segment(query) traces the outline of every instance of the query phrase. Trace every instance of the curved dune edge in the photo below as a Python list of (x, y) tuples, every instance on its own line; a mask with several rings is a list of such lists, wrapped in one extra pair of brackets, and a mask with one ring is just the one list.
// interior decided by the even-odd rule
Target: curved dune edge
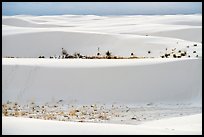
[(11, 18), (7, 17), (9, 18), (3, 18), (2, 21), (2, 25), (5, 25), (17, 27), (24, 27), (39, 28), (44, 28), (55, 27), (59, 27), (58, 25), (50, 24), (42, 24), (34, 22), (30, 20), (26, 20), (21, 18)]
[(122, 125), (118, 124), (86, 123), (64, 122), (44, 120), (31, 119), (27, 118), (6, 117), (2, 117), (2, 134), (5, 135), (12, 135), (16, 134), (23, 135), (28, 134), (32, 135), (37, 134), (37, 135), (44, 134), (50, 135), (51, 134), (59, 134), (63, 135), (64, 134), (71, 135), (71, 134), (75, 135), (79, 134), (83, 135), (94, 134), (119, 134), (117, 135), (124, 134), (137, 134), (146, 135), (150, 134), (171, 135), (177, 134), (186, 135), (201, 135), (202, 133), (202, 114), (197, 114), (195, 115), (187, 116), (171, 118), (146, 122), (142, 124), (138, 125)]
[[(198, 28), (190, 28), (177, 30), (163, 31), (164, 32), (160, 31), (162, 32), (151, 33), (151, 35), (157, 36), (168, 37), (172, 37), (172, 38), (174, 37), (180, 39), (191, 41), (200, 42), (202, 42), (202, 27)], [(198, 37), (195, 37), (196, 36)]]

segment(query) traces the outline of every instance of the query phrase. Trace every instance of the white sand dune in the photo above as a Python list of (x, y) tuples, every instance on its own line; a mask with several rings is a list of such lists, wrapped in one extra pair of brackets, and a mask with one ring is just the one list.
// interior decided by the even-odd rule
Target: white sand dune
[(49, 24), (43, 24), (44, 21), (39, 22), (38, 20), (38, 23), (34, 22), (31, 20), (26, 20), (21, 18), (17, 18), (13, 17), (15, 18), (3, 18), (2, 21), (2, 25), (6, 25), (20, 27), (32, 27), (36, 28), (37, 27), (41, 28), (52, 27), (56, 27), (59, 25)]
[(115, 102), (119, 103), (132, 104), (142, 102), (142, 103), (155, 102), (172, 102), (185, 103), (183, 102), (192, 103), (197, 101), (198, 105), (201, 101), (202, 86), (201, 84), (202, 80), (201, 76), (202, 68), (202, 59), (171, 59), (167, 60), (157, 59), (123, 60), (79, 60), (75, 59), (71, 60), (39, 59), (3, 59), (3, 64), (2, 68), (3, 74), (3, 101), (5, 102), (8, 100), (20, 102), (25, 101), (34, 100), (38, 102), (43, 101), (59, 100), (61, 99), (71, 101), (75, 100), (79, 103), (111, 103)]
[[(79, 52), (85, 55), (96, 55), (98, 47), (100, 47), (100, 51), (103, 56), (108, 49), (115, 55), (126, 56), (130, 56), (130, 53), (134, 53), (138, 56), (142, 56), (159, 57), (165, 53), (167, 48), (170, 50), (175, 48), (180, 49), (186, 49), (186, 45), (192, 47), (188, 49), (190, 56), (193, 51), (196, 48), (198, 52), (194, 56), (194, 58), (197, 54), (202, 57), (201, 47), (201, 43), (197, 43), (198, 47), (194, 47), (195, 42), (188, 41), (177, 39), (172, 38), (147, 36), (131, 35), (111, 34), (80, 32), (74, 32), (64, 31), (56, 30), (58, 31), (48, 30), (41, 30), (37, 32), (31, 32), (33, 30), (29, 30), (29, 32), (19, 34), (15, 34), (3, 35), (2, 40), (3, 38), (2, 56), (30, 57), (37, 57), (43, 55), (47, 57), (55, 55), (61, 55), (61, 48), (65, 48), (69, 54), (73, 54), (75, 52)], [(148, 55), (148, 50), (152, 51), (151, 55)], [(16, 50), (16, 48), (19, 49), (21, 50)]]
[(2, 134), (5, 135), (58, 135), (95, 135), (123, 135), (127, 134), (132, 135), (202, 135), (202, 124), (199, 122), (202, 121), (202, 114), (198, 114), (196, 115), (188, 116), (172, 118), (148, 122), (138, 125), (131, 125), (109, 124), (87, 123), (62, 122), (56, 121), (49, 121), (25, 118), (3, 117), (2, 121), (4, 126), (2, 128)]
[[(133, 52), (138, 56), (149, 56), (158, 57), (162, 54), (164, 54), (166, 48), (172, 49), (174, 48), (185, 49), (187, 45), (191, 47), (188, 54), (194, 57), (197, 55), (202, 56), (201, 44), (202, 38), (202, 15), (190, 15), (158, 16), (112, 16), (85, 16), (66, 15), (62, 16), (11, 16), (13, 17), (5, 16), (2, 17), (2, 23), (3, 29), (2, 33), (3, 37), (2, 45), (2, 56), (37, 57), (41, 55), (48, 56), (59, 55), (62, 47), (68, 50), (70, 54), (77, 52), (88, 55), (95, 55), (99, 46), (103, 55), (107, 50), (111, 50), (115, 55), (128, 56)], [(153, 50), (150, 56), (147, 53), (149, 50)], [(192, 54), (193, 50), (197, 50), (197, 54)], [(194, 43), (198, 45), (198, 47), (193, 47)], [(41, 22), (35, 20), (40, 20)]]
[[(102, 32), (107, 33), (121, 34), (125, 34), (147, 35), (145, 34), (156, 36), (170, 36), (173, 38), (177, 38), (187, 40), (191, 40), (197, 42), (202, 42), (202, 15), (166, 15), (144, 16), (139, 15), (133, 16), (102, 16), (86, 15), (82, 16), (78, 15), (73, 15), (51, 16), (14, 16), (10, 17), (4, 16), (2, 18), (2, 24), (5, 25), (20, 27), (39, 28), (63, 28), (63, 30), (76, 31), (84, 31), (88, 32), (92, 31), (96, 33)], [(191, 37), (195, 34), (198, 37)], [(160, 35), (156, 34), (160, 32)], [(182, 33), (182, 38), (181, 36)]]
[[(26, 104), (31, 101), (45, 103), (51, 101), (57, 101), (62, 99), (68, 102), (82, 104), (105, 103), (110, 105), (114, 103), (123, 104), (140, 104), (154, 103), (195, 105), (198, 109), (202, 107), (202, 14), (197, 14), (193, 15), (164, 15), (146, 16), (142, 15), (128, 16), (106, 16), (84, 15), (41, 16), (30, 16), (26, 15), (10, 16), (2, 16), (2, 102), (13, 101)], [(197, 115), (149, 122), (139, 125), (127, 125), (76, 123), (34, 120), (30, 119), (3, 117), (3, 134), (201, 134), (201, 114)], [(128, 56), (133, 52), (136, 56), (155, 57), (152, 59), (107, 60), (103, 59), (98, 60), (78, 59), (48, 59), (50, 56), (61, 55), (61, 48), (65, 48), (69, 54), (79, 52), (84, 55), (96, 55), (98, 47), (100, 47), (100, 52), (103, 56), (107, 50), (111, 51), (113, 55)], [(187, 52), (187, 56), (181, 59), (175, 58), (163, 59), (159, 57), (176, 48), (176, 53), (180, 50)], [(37, 56), (45, 55), (46, 59), (38, 59)], [(18, 58), (4, 58), (9, 56), (20, 57)], [(151, 51), (150, 55), (147, 51)]]
[[(152, 33), (150, 35), (158, 36), (169, 37), (174, 37), (176, 34), (176, 38), (178, 38), (186, 40), (198, 42), (202, 42), (202, 29), (200, 28), (191, 28), (187, 29), (184, 29), (167, 31)], [(195, 37), (196, 36), (198, 37)]]

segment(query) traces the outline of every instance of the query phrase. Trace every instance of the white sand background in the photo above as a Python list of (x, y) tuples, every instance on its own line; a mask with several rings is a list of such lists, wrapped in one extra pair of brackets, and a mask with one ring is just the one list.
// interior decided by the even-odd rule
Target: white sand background
[[(2, 68), (3, 80), (2, 99), (3, 103), (9, 100), (24, 103), (31, 100), (44, 103), (51, 100), (56, 100), (63, 99), (69, 102), (74, 102), (79, 104), (108, 103), (106, 104), (116, 103), (127, 104), (151, 103), (190, 104), (202, 108), (202, 25), (202, 15), (166, 15), (144, 16), (140, 15), (134, 16), (105, 16), (83, 15), (41, 16), (29, 16), (25, 15), (13, 16), (2, 16), (2, 57), (10, 56), (21, 57), (9, 59), (7, 58), (2, 58)], [(3, 134), (37, 134), (69, 134), (202, 134), (202, 122), (201, 118), (202, 114), (196, 114), (198, 115), (186, 116), (176, 118), (162, 119), (158, 121), (151, 121), (138, 125), (121, 125), (94, 123), (77, 123), (54, 121), (48, 121), (9, 117), (3, 117)], [(37, 59), (38, 56), (43, 55), (47, 57), (61, 54), (61, 48), (64, 48), (71, 54), (78, 52), (85, 55), (96, 55), (98, 46), (103, 56), (108, 49), (115, 55), (129, 56), (131, 52), (138, 56), (156, 57), (153, 59), (119, 60), (86, 60), (74, 59), (70, 60), (48, 59)], [(168, 52), (175, 48), (177, 50), (185, 50), (191, 58), (186, 57), (179, 59), (167, 59), (157, 58), (166, 52), (166, 47)], [(147, 54), (150, 49), (151, 54)], [(47, 126), (50, 126), (49, 131)]]

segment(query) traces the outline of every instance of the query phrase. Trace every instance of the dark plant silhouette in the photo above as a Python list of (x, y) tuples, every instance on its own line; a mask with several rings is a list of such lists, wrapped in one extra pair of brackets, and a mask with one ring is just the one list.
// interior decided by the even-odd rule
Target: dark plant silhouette
[(37, 58), (46, 58), (44, 56), (40, 56)]
[(165, 53), (165, 56), (167, 59), (169, 55), (170, 57), (170, 54)]
[(112, 53), (109, 51), (107, 51), (106, 54), (107, 57), (110, 57)]
[(186, 51), (185, 50), (182, 54), (181, 52), (181, 56), (185, 56), (186, 55)]

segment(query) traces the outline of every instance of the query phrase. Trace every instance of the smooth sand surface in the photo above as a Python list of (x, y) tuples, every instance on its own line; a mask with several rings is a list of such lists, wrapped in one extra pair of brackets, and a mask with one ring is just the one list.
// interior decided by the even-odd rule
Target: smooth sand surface
[(202, 124), (199, 122), (202, 121), (202, 114), (197, 114), (197, 115), (178, 117), (147, 122), (139, 125), (133, 125), (113, 124), (109, 124), (87, 123), (65, 122), (42, 120), (33, 119), (25, 118), (3, 117), (2, 121), (4, 126), (2, 128), (2, 134), (5, 135), (42, 135), (50, 135), (54, 134), (63, 135), (69, 134), (70, 135), (95, 135), (93, 134), (102, 135), (122, 135), (126, 134), (133, 135), (202, 135)]

